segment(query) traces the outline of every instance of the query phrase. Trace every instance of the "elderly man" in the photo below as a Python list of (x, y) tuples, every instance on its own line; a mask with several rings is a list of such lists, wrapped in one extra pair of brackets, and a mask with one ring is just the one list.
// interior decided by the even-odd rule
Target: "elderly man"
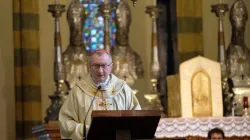
[[(86, 126), (88, 131), (89, 126), (91, 122), (91, 114), (90, 116), (92, 110), (140, 110), (141, 108), (138, 101), (136, 97), (132, 92), (131, 88), (122, 80), (111, 74), (112, 68), (112, 58), (110, 54), (104, 50), (96, 50), (90, 57), (90, 74), (88, 75), (82, 80), (76, 83), (64, 103), (60, 111), (59, 117), (60, 125), (61, 135), (63, 139), (67, 138), (74, 139), (83, 139), (83, 126), (85, 116), (86, 118)], [(86, 116), (87, 109), (90, 108), (90, 113)], [(90, 107), (91, 102), (94, 97), (93, 105)], [(95, 92), (97, 92), (95, 97), (94, 99)], [(97, 90), (99, 86), (100, 90)]]

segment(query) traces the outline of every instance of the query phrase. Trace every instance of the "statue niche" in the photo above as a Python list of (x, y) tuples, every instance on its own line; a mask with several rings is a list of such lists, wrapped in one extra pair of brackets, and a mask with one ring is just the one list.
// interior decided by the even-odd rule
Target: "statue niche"
[(142, 77), (144, 74), (143, 66), (142, 61), (140, 57), (137, 53), (132, 50), (129, 44), (129, 27), (131, 24), (131, 12), (130, 8), (128, 4), (125, 0), (121, 0), (117, 7), (115, 20), (117, 29), (116, 36), (116, 44), (112, 49), (112, 53), (114, 66), (113, 73), (125, 81), (131, 86), (135, 83), (135, 80)]
[[(239, 98), (240, 101), (241, 99), (241, 95), (239, 94), (250, 94), (250, 52), (245, 43), (244, 36), (246, 24), (248, 17), (246, 6), (242, 0), (236, 0), (233, 4), (230, 10), (230, 20), (232, 28), (232, 32), (231, 41), (229, 46), (226, 51), (227, 67), (227, 73), (228, 79), (232, 80), (233, 84), (233, 90), (236, 95), (235, 94), (235, 99)], [(242, 115), (241, 109), (236, 109), (235, 115)], [(232, 103), (230, 103), (231, 107)], [(232, 102), (232, 100), (229, 101)]]
[(66, 75), (66, 79), (71, 89), (75, 82), (76, 82), (81, 79), (88, 74), (88, 64), (87, 53), (83, 45), (82, 36), (82, 27), (85, 20), (84, 13), (83, 15), (84, 8), (79, 0), (73, 0), (70, 5), (67, 12), (67, 19), (70, 29), (70, 43), (67, 48), (65, 52), (63, 54), (65, 67)]

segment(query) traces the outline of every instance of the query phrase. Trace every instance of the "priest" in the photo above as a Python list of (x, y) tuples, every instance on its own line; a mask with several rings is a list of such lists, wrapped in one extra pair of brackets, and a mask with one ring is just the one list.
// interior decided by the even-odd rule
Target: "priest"
[[(97, 50), (92, 53), (89, 60), (90, 68), (90, 74), (74, 85), (70, 93), (62, 106), (59, 114), (60, 130), (62, 139), (68, 139), (79, 140), (83, 139), (83, 130), (84, 120), (86, 117), (86, 124), (87, 132), (91, 121), (91, 114), (92, 110), (142, 110), (136, 97), (132, 92), (131, 88), (126, 84), (126, 82), (120, 79), (111, 73), (113, 65), (111, 55), (107, 51), (103, 50)], [(90, 106), (91, 102), (94, 97), (94, 100), (92, 106)], [(90, 108), (90, 112), (86, 115), (89, 108)]]

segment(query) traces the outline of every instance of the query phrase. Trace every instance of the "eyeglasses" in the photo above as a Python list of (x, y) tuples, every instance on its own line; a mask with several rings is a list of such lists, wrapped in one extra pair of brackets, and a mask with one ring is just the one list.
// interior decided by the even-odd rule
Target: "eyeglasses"
[(107, 70), (110, 65), (111, 67), (112, 63), (111, 61), (111, 63), (107, 65), (103, 65), (95, 64), (91, 65), (92, 68), (96, 70), (97, 70), (101, 67), (103, 69)]

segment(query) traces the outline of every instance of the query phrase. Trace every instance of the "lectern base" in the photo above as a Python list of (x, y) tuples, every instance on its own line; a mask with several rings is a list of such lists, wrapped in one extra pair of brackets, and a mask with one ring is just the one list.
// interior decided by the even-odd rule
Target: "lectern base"
[(116, 133), (116, 140), (131, 140), (131, 134), (129, 130), (117, 130)]
[(32, 133), (36, 136), (37, 140), (61, 140), (60, 131), (59, 125), (58, 121), (51, 121), (46, 124), (41, 125), (33, 127), (32, 129)]

